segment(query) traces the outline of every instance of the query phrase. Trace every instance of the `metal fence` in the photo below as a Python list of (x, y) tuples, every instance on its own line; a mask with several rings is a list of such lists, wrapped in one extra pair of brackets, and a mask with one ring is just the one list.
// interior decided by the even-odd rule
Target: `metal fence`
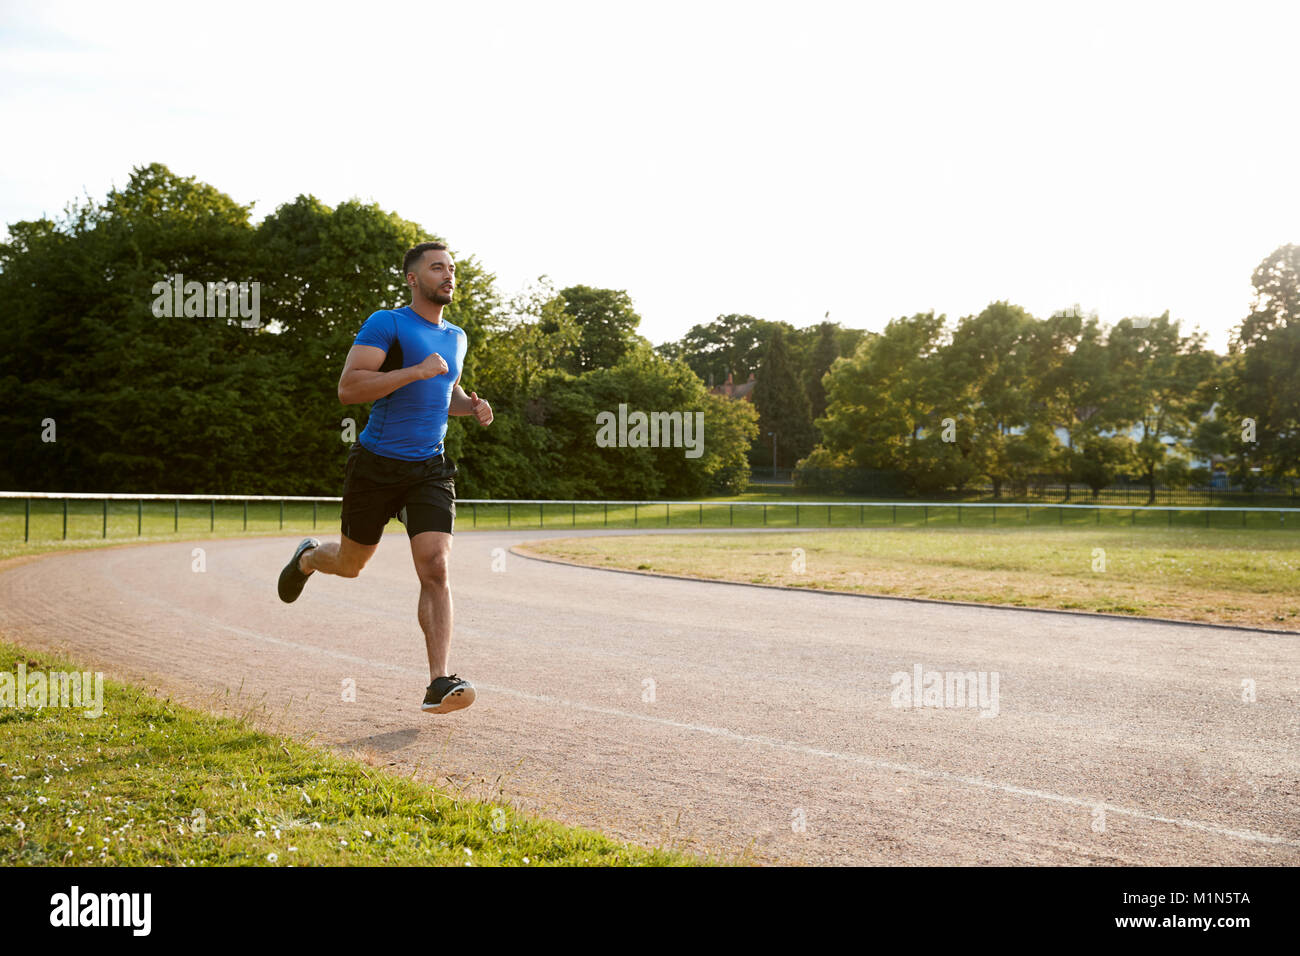
[[(1286, 528), (1286, 514), (1300, 512), (1300, 508), (1229, 506), (1203, 507), (1168, 505), (1139, 506), (1109, 504), (861, 501), (853, 502), (798, 501), (755, 502), (741, 501), (491, 499), (459, 499), (458, 508), (469, 507), (470, 527), (479, 528), (480, 518), (494, 526), (515, 527), (578, 527), (580, 517), (584, 526), (679, 527), (690, 526), (705, 527), (707, 514), (710, 527), (867, 527), (868, 509), (874, 519), (883, 510), (890, 520), (873, 523), (899, 524), (900, 508), (906, 521), (928, 525), (932, 518), (961, 524), (997, 524), (1017, 519), (1023, 509), (1025, 525), (1031, 523), (1034, 512), (1056, 517), (1056, 523), (1063, 526), (1068, 513), (1093, 512), (1098, 525), (1106, 512), (1117, 512), (1135, 526), (1140, 514), (1149, 525), (1151, 515), (1164, 514), (1169, 528), (1177, 515), (1182, 525), (1189, 514), (1209, 528), (1215, 515), (1240, 514), (1240, 527), (1248, 527), (1248, 521)], [(244, 531), (248, 530), (250, 505), (260, 512), (259, 521), (278, 520), (279, 529), (285, 528), (286, 505), (301, 506), (303, 513), (293, 520), (306, 524), (305, 505), (311, 504), (311, 528), (319, 527), (322, 504), (336, 506), (343, 500), (333, 496), (270, 496), (49, 493), (0, 491), (0, 500), (22, 501), (23, 541), (31, 540), (33, 502), (54, 503), (53, 518), (61, 517), (61, 538), (68, 539), (70, 503), (96, 503), (99, 509), (81, 509), (76, 516), (84, 524), (88, 514), (99, 518), (100, 537), (109, 538), (110, 504), (118, 511), (114, 517), (120, 522), (123, 503), (134, 503), (135, 534), (143, 537), (146, 502), (171, 503), (172, 533), (179, 533), (184, 503), (187, 523), (206, 513), (209, 534), (216, 531), (218, 506), (238, 505)], [(327, 508), (330, 520), (337, 518), (338, 508)], [(160, 520), (155, 508), (150, 521)], [(273, 517), (265, 518), (268, 506)]]
[[(1135, 482), (1116, 482), (1094, 493), (1086, 484), (1079, 482), (1066, 483), (1053, 478), (1019, 482), (1003, 482), (1000, 497), (1012, 502), (1040, 501), (1070, 503), (1143, 505), (1153, 498), (1148, 484)], [(823, 469), (805, 469), (797, 475), (794, 484), (797, 493), (850, 495), (883, 499), (905, 499), (910, 493), (903, 475), (897, 472)], [(1296, 486), (1280, 487), (1261, 486), (1252, 491), (1229, 486), (1191, 486), (1176, 488), (1157, 485), (1152, 504), (1189, 505), (1236, 504), (1267, 507), (1290, 506), (1300, 502)], [(994, 489), (990, 483), (966, 485), (965, 489), (925, 492), (932, 502), (953, 502), (994, 498)], [(755, 476), (750, 480), (753, 485), (773, 484)]]

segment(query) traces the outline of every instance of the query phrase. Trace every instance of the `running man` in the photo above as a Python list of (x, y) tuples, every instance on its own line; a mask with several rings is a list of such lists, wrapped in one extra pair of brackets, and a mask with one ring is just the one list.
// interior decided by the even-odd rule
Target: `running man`
[(442, 714), (470, 706), (477, 696), (472, 684), (447, 671), (454, 613), (448, 577), (455, 511), (455, 464), (443, 453), (448, 415), (473, 415), (483, 427), (494, 421), (490, 405), (472, 392), (467, 395), (459, 383), (467, 347), (465, 331), (441, 318), (443, 310), (453, 299), (456, 266), (442, 243), (424, 242), (407, 251), (402, 267), (413, 297), (409, 307), (374, 312), (362, 326), (345, 361), (337, 392), (343, 405), (374, 402), (367, 424), (348, 456), (343, 489), (341, 541), (322, 544), (314, 538), (303, 539), (279, 577), (278, 590), (282, 601), (295, 602), (312, 572), (355, 578), (373, 555), (389, 520), (395, 516), (405, 525), (421, 587), (417, 618), (425, 638), (431, 678), (421, 709)]

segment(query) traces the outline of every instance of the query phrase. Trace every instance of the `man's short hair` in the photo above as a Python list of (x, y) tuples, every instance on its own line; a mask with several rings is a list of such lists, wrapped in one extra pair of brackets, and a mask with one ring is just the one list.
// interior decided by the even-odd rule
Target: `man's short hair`
[(446, 251), (447, 247), (444, 243), (430, 241), (418, 244), (406, 252), (403, 261), (403, 276), (413, 272), (424, 253), (428, 251)]

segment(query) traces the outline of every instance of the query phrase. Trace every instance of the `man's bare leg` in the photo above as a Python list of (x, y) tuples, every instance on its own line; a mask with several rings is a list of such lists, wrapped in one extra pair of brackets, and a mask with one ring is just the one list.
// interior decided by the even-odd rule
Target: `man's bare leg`
[(449, 674), (449, 653), (453, 620), (453, 609), (448, 572), (449, 559), (453, 535), (443, 532), (429, 531), (417, 534), (411, 538), (412, 555), (421, 586), (418, 608), (419, 623), (424, 634), (430, 670), (430, 681)]
[(378, 545), (364, 545), (342, 535), (340, 542), (326, 542), (317, 547), (305, 551), (299, 560), (299, 570), (309, 575), (315, 571), (351, 578), (356, 578), (377, 549)]

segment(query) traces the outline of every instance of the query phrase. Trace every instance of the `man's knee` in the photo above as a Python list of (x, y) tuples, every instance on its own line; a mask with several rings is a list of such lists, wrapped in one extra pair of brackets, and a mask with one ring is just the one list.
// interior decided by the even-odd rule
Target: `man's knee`
[(361, 571), (365, 567), (374, 551), (373, 547), (361, 549), (344, 545), (340, 547), (336, 562), (337, 569), (336, 573), (340, 576), (350, 578), (357, 578)]
[(448, 583), (448, 556), (444, 553), (439, 553), (426, 558), (417, 564), (417, 573), (422, 584), (433, 587), (445, 587)]

